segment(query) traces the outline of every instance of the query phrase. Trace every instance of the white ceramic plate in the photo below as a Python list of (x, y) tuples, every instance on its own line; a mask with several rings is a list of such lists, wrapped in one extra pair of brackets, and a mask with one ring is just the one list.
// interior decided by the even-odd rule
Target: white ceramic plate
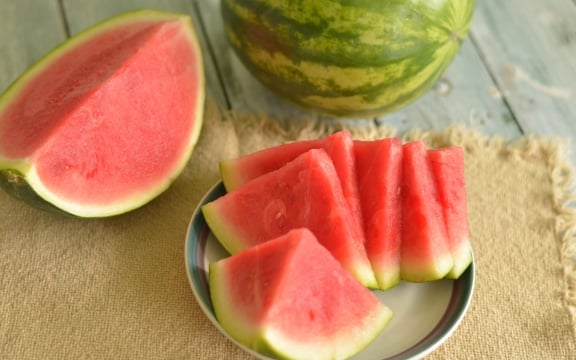
[[(380, 335), (365, 349), (351, 359), (356, 360), (364, 360), (419, 359), (432, 352), (454, 332), (467, 311), (472, 297), (474, 285), (474, 264), (457, 280), (443, 280), (420, 284), (404, 282), (385, 292), (379, 291), (375, 292), (382, 302), (391, 308), (394, 313), (393, 319)], [(229, 337), (216, 320), (210, 297), (207, 275), (210, 263), (229, 256), (212, 234), (206, 223), (199, 207), (225, 194), (224, 187), (221, 182), (212, 188), (202, 200), (194, 213), (189, 226), (185, 246), (185, 260), (188, 277), (193, 291), (201, 308), (216, 327), (235, 343), (249, 353), (261, 359), (269, 359), (240, 344)]]

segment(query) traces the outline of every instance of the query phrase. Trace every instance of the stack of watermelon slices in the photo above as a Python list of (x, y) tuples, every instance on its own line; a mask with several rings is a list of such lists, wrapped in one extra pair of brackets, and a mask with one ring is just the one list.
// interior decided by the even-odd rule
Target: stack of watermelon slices
[[(386, 290), (402, 281), (419, 282), (458, 278), (472, 262), (472, 251), (469, 236), (464, 170), (464, 153), (462, 147), (427, 149), (422, 141), (402, 142), (401, 138), (386, 138), (369, 141), (353, 140), (348, 131), (340, 131), (321, 139), (286, 143), (237, 158), (220, 161), (220, 171), (227, 194), (202, 206), (202, 213), (213, 234), (232, 256), (222, 262), (247, 254), (260, 254), (258, 250), (264, 243), (275, 242), (294, 230), (305, 229), (335, 258), (342, 268), (366, 288)], [(267, 281), (284, 282), (286, 269), (312, 265), (283, 263), (275, 267), (268, 267)], [(250, 262), (243, 259), (243, 267), (237, 267), (234, 276), (245, 285), (246, 276), (252, 278), (256, 289), (259, 276), (249, 275)], [(235, 305), (213, 297), (217, 319), (225, 324), (222, 314)], [(212, 273), (220, 265), (212, 264), (210, 270), (210, 280), (213, 296), (224, 290), (213, 291), (223, 280), (222, 272)], [(390, 318), (380, 317), (380, 324), (364, 325), (373, 329), (381, 329)], [(250, 297), (256, 303), (260, 302), (261, 289)], [(254, 267), (261, 267), (261, 257), (253, 255)], [(270, 314), (259, 314), (260, 319)]]
[(466, 269), (472, 260), (466, 199), (463, 149), (457, 146), (428, 149), (422, 141), (414, 141), (403, 144), (400, 138), (386, 138), (368, 141), (353, 140), (348, 131), (340, 131), (322, 139), (291, 142), (262, 150), (245, 156), (220, 162), (220, 172), (228, 194), (202, 207), (203, 213), (211, 230), (224, 247), (232, 254), (276, 237), (294, 228), (303, 227), (309, 228), (323, 245), (365, 286), (385, 290), (394, 286), (402, 280), (414, 282), (432, 281), (444, 278), (457, 279)]

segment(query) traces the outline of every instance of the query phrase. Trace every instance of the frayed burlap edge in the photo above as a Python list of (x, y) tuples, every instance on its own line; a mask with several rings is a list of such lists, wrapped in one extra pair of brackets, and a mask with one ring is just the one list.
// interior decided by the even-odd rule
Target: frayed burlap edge
[(564, 270), (565, 292), (563, 302), (571, 319), (573, 333), (576, 337), (576, 196), (574, 192), (574, 169), (569, 161), (570, 144), (566, 139), (525, 136), (515, 140), (507, 140), (501, 137), (484, 135), (475, 130), (456, 125), (437, 131), (414, 129), (403, 134), (397, 134), (396, 130), (386, 126), (368, 122), (357, 125), (353, 122), (334, 122), (319, 120), (312, 117), (289, 120), (272, 119), (264, 115), (223, 113), (225, 120), (231, 120), (240, 138), (243, 131), (264, 131), (275, 134), (281, 142), (318, 137), (319, 133), (325, 135), (344, 129), (350, 132), (354, 138), (368, 140), (392, 136), (401, 136), (404, 141), (422, 140), (432, 147), (456, 145), (463, 146), (467, 153), (481, 152), (487, 155), (509, 157), (517, 157), (527, 160), (543, 160), (548, 167), (553, 188), (554, 204), (557, 216), (555, 227), (560, 259)]

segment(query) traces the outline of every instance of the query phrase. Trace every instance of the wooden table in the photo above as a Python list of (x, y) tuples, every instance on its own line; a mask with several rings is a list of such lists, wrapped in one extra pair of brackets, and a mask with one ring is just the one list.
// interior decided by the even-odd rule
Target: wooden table
[[(472, 29), (459, 54), (438, 85), (423, 97), (405, 109), (375, 120), (398, 129), (400, 133), (411, 128), (440, 129), (453, 124), (463, 124), (489, 135), (497, 135), (513, 139), (525, 134), (576, 138), (576, 20), (576, 4), (569, 0), (511, 0), (504, 2), (493, 0), (478, 0)], [(204, 50), (209, 96), (222, 107), (238, 111), (264, 112), (275, 116), (302, 115), (300, 111), (287, 104), (263, 87), (247, 71), (232, 52), (224, 37), (218, 0), (105, 0), (95, 1), (73, 0), (0, 0), (0, 90), (4, 88), (37, 59), (67, 37), (105, 18), (130, 9), (148, 7), (188, 13), (193, 17)]]

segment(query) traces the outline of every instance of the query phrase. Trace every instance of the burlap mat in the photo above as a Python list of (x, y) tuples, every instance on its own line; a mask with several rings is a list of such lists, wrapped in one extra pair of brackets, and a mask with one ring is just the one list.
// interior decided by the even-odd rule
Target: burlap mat
[[(200, 141), (188, 167), (167, 192), (145, 207), (124, 215), (108, 219), (80, 220), (36, 211), (0, 192), (0, 223), (0, 359), (245, 359), (250, 358), (218, 333), (197, 305), (187, 281), (183, 252), (186, 229), (197, 201), (218, 179), (217, 161), (289, 139), (318, 137), (336, 129), (304, 121), (294, 124), (287, 130), (262, 119), (240, 117), (223, 119), (215, 108), (209, 107)], [(461, 127), (435, 133), (412, 132), (408, 137), (424, 138), (432, 144), (460, 144), (466, 147), (469, 208), (477, 273), (476, 290), (470, 310), (453, 336), (428, 358), (435, 359), (576, 359), (575, 314), (575, 256), (575, 213), (566, 207), (570, 199), (571, 168), (564, 163), (566, 144), (551, 139), (525, 138), (510, 144), (498, 139), (486, 138)], [(356, 137), (369, 138), (392, 135), (391, 129), (365, 128), (353, 130)]]

